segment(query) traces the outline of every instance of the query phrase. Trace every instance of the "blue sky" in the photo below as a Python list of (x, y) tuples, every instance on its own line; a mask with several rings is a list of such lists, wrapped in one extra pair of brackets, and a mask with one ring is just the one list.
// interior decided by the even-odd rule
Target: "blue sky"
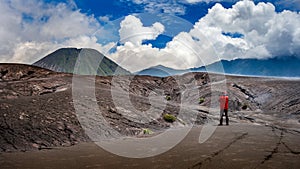
[[(111, 1), (101, 0), (96, 1), (90, 0), (74, 0), (78, 8), (82, 9), (82, 11), (86, 13), (93, 14), (96, 16), (104, 16), (106, 15), (111, 16), (111, 19), (116, 19), (129, 14), (136, 13), (148, 12), (150, 10), (145, 10), (148, 4), (146, 3), (137, 4), (129, 0), (120, 0), (122, 1), (116, 0)], [(225, 1), (220, 0), (212, 1), (208, 2), (204, 0), (197, 3), (189, 3), (181, 1), (176, 1), (178, 5), (185, 9), (184, 13), (180, 13), (176, 12), (172, 13), (185, 19), (193, 23), (197, 21), (202, 17), (207, 14), (209, 8), (213, 7), (217, 3), (221, 3), (225, 7), (230, 7), (239, 0), (223, 0)], [(286, 10), (299, 11), (300, 6), (297, 2), (297, 0), (254, 0), (255, 3), (262, 2), (271, 2), (276, 7), (276, 11), (279, 12)], [(158, 2), (163, 2), (166, 4), (171, 4), (175, 2), (171, 0), (155, 0)], [(153, 12), (163, 12), (162, 6), (161, 8), (153, 9), (152, 13)]]
[(0, 9), (2, 13), (0, 20), (2, 24), (0, 32), (0, 62), (8, 62), (31, 63), (61, 47), (83, 47), (94, 48), (104, 53), (110, 58), (131, 71), (136, 71), (148, 67), (160, 64), (175, 68), (183, 68), (196, 67), (211, 63), (219, 59), (230, 60), (240, 58), (252, 58), (265, 59), (277, 57), (300, 57), (300, 0), (245, 0), (241, 1), (235, 0), (115, 0), (111, 1), (103, 0), (31, 0), (27, 1), (17, 0), (6, 0), (0, 2)]

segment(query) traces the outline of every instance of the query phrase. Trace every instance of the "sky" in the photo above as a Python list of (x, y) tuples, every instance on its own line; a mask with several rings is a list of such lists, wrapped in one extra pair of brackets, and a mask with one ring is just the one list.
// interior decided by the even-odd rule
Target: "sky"
[(231, 60), (239, 58), (251, 58), (264, 59), (275, 58), (300, 57), (300, 0), (252, 0), (158, 0), (66, 0), (1, 0), (0, 5), (0, 38), (0, 62), (7, 62), (31, 64), (57, 49), (65, 47), (88, 48), (96, 49), (129, 71), (134, 72), (159, 64), (178, 69), (183, 69), (202, 66), (221, 60)]

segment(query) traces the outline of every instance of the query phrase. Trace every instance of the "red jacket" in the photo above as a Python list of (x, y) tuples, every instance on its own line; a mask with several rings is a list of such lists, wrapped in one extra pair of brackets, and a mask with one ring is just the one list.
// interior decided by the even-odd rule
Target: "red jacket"
[(229, 101), (228, 96), (223, 95), (219, 97), (221, 98), (219, 100), (220, 104), (220, 109), (224, 109), (228, 110), (228, 99)]

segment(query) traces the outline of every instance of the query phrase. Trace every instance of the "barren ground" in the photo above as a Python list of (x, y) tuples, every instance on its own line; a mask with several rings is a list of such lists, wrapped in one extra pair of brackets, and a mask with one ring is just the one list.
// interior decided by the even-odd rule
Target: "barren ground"
[[(180, 76), (162, 78), (146, 76), (127, 76), (105, 77), (79, 76), (73, 89), (80, 92), (72, 93), (72, 87), (74, 80), (71, 74), (57, 73), (31, 66), (14, 64), (0, 64), (0, 160), (1, 168), (117, 168), (284, 168), (299, 168), (300, 162), (299, 132), (300, 128), (300, 80), (294, 79), (284, 79), (226, 76), (226, 85), (230, 100), (230, 126), (220, 126), (207, 142), (199, 145), (198, 138), (202, 125), (209, 121), (217, 122), (219, 114), (211, 113), (208, 109), (216, 103), (211, 102), (211, 96), (215, 94), (219, 95), (222, 91), (211, 91), (211, 85), (220, 75), (201, 73), (190, 73)], [(194, 125), (191, 133), (177, 146), (171, 150), (158, 156), (144, 159), (128, 159), (110, 154), (95, 145), (87, 135), (87, 131), (100, 131), (101, 138), (109, 139), (116, 136), (144, 137), (143, 130), (148, 129), (154, 132), (153, 136), (158, 134), (169, 128), (190, 126)], [(174, 123), (167, 123), (162, 116), (167, 113), (179, 117)], [(91, 86), (83, 85), (95, 82), (95, 98), (91, 97)], [(206, 98), (202, 104), (198, 103), (200, 97)], [(85, 111), (79, 114), (73, 106)], [(88, 106), (96, 102), (97, 108)], [(170, 100), (166, 100), (166, 96), (170, 96)]]

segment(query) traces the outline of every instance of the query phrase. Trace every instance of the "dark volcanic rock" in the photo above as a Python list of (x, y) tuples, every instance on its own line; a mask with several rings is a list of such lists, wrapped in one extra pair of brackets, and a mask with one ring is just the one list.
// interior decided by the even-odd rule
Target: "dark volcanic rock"
[(8, 72), (2, 76), (0, 95), (0, 145), (1, 151), (24, 151), (34, 149), (50, 148), (56, 146), (64, 146), (76, 144), (76, 143), (89, 140), (80, 126), (73, 108), (70, 91), (71, 75), (69, 74), (60, 74), (44, 69), (32, 66), (15, 64), (11, 65), (5, 64), (1, 64), (0, 67), (1, 72)]
[[(105, 130), (105, 137), (109, 138), (113, 130), (124, 136), (139, 136), (145, 128), (151, 130), (155, 133), (159, 133), (168, 128), (174, 126), (198, 124), (203, 124), (209, 119), (217, 120), (219, 116), (214, 116), (208, 111), (211, 104), (211, 95), (210, 80), (217, 77), (203, 73), (190, 73), (179, 76), (161, 78), (148, 76), (77, 76), (84, 82), (95, 78), (95, 89), (96, 101), (101, 112), (97, 115), (93, 109), (89, 110), (82, 115), (77, 114), (74, 107), (74, 99), (72, 93), (72, 74), (58, 73), (32, 66), (16, 64), (0, 64), (0, 151), (22, 151), (72, 145), (82, 142), (91, 141), (87, 135), (86, 131), (95, 127)], [(227, 85), (230, 102), (230, 119), (243, 120), (250, 122), (262, 122), (269, 119), (268, 123), (277, 123), (283, 119), (298, 121), (300, 108), (299, 100), (300, 90), (300, 80), (291, 80), (260, 78), (254, 78), (226, 76)], [(163, 115), (167, 113), (176, 116), (182, 108), (185, 114), (179, 119), (173, 123), (169, 123), (163, 120)], [(80, 86), (80, 96), (87, 100), (94, 100), (84, 92), (91, 86)], [(89, 115), (94, 112), (97, 117), (103, 116), (109, 127), (100, 119)], [(265, 116), (264, 112), (272, 113), (275, 120)], [(82, 121), (92, 119), (94, 123), (85, 125)], [(200, 106), (198, 101), (201, 96), (206, 99)], [(242, 112), (238, 112), (245, 103), (248, 108)], [(114, 99), (112, 91), (120, 94)], [(84, 103), (77, 103), (84, 107)], [(171, 97), (167, 101), (166, 96)], [(251, 114), (254, 110), (257, 114)], [(194, 86), (191, 91), (190, 86)]]
[(31, 66), (20, 64), (11, 64), (1, 63), (0, 66), (0, 81), (8, 81), (27, 80), (37, 78), (42, 78), (48, 76), (46, 75), (51, 75), (56, 74), (56, 73), (47, 69), (40, 68), (35, 66)]

